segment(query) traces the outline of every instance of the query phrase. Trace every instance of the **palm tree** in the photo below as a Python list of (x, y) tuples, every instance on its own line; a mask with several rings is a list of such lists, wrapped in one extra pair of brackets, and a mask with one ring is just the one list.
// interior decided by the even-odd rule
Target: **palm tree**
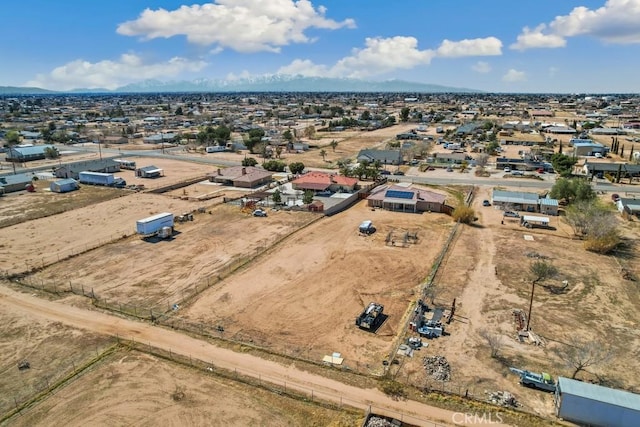
[(334, 153), (336, 149), (336, 148), (338, 145), (338, 141), (334, 140), (332, 140), (329, 145), (330, 145), (333, 151)]
[(323, 159), (323, 161), (326, 161), (326, 154), (327, 154), (325, 150), (323, 149), (320, 150), (320, 155)]

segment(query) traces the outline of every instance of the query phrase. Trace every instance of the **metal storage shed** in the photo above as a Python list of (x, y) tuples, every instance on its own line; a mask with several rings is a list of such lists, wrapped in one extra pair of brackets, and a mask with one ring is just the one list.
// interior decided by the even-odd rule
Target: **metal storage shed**
[(50, 189), (52, 192), (63, 193), (75, 190), (79, 188), (78, 182), (73, 179), (69, 178), (68, 179), (64, 179), (51, 182)]
[(558, 386), (556, 390), (555, 401), (557, 416), (565, 420), (590, 426), (615, 427), (635, 427), (640, 426), (640, 395), (567, 378), (562, 377), (558, 379)]

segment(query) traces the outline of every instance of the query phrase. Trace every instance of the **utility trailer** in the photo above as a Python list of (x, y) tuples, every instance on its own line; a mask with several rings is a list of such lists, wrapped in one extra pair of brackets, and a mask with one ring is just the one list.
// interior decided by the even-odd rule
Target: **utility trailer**
[(163, 238), (167, 238), (172, 235), (174, 224), (174, 215), (171, 213), (161, 213), (136, 221), (136, 230), (139, 235), (146, 237), (156, 236)]
[(383, 305), (373, 302), (371, 302), (363, 311), (358, 317), (355, 322), (356, 326), (362, 329), (369, 330), (374, 330), (378, 328), (384, 319), (383, 312), (384, 308)]
[(126, 186), (126, 182), (122, 178), (114, 176), (112, 173), (106, 173), (87, 171), (79, 172), (79, 182), (83, 184), (87, 184), (104, 186), (113, 187), (122, 187)]

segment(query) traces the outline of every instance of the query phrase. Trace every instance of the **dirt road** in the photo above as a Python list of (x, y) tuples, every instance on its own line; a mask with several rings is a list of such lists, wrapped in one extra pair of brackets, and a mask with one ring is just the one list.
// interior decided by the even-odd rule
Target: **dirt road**
[[(371, 405), (379, 413), (384, 413), (397, 417), (401, 414), (405, 414), (405, 419), (414, 424), (427, 426), (442, 425), (464, 424), (465, 414), (456, 413), (413, 401), (395, 401), (377, 389), (361, 389), (303, 371), (292, 365), (285, 366), (250, 355), (238, 353), (221, 348), (201, 340), (148, 324), (120, 318), (103, 313), (41, 299), (34, 296), (14, 291), (4, 286), (0, 286), (0, 305), (23, 311), (25, 315), (63, 323), (77, 328), (133, 340), (176, 353), (208, 362), (215, 366), (257, 378), (310, 394), (317, 398), (346, 404), (363, 409)], [(479, 424), (477, 418), (468, 417), (475, 426)], [(495, 419), (490, 424), (496, 426)], [(426, 418), (435, 422), (424, 421)]]

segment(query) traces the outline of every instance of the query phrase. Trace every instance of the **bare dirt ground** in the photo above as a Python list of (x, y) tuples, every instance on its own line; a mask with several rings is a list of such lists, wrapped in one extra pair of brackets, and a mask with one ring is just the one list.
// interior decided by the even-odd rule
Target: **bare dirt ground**
[[(377, 389), (355, 387), (300, 369), (293, 363), (285, 365), (262, 359), (246, 353), (228, 350), (178, 332), (135, 321), (52, 301), (45, 301), (40, 298), (11, 290), (5, 286), (0, 286), (0, 307), (12, 306), (31, 321), (41, 319), (51, 322), (61, 322), (69, 326), (83, 329), (96, 333), (124, 337), (145, 345), (211, 364), (216, 369), (223, 369), (263, 381), (267, 381), (282, 388), (284, 384), (288, 390), (295, 390), (310, 397), (313, 389), (315, 398), (335, 403), (344, 404), (360, 409), (372, 407), (376, 413), (395, 415), (404, 414), (406, 420), (414, 425), (431, 426), (432, 422), (425, 419), (437, 421), (439, 425), (452, 425), (456, 418), (454, 412), (411, 400), (401, 400), (393, 399)], [(102, 379), (104, 385), (114, 384), (115, 377), (110, 380), (108, 371), (98, 371), (97, 377), (98, 383)], [(505, 425), (494, 420), (472, 421), (472, 425)], [(131, 394), (125, 394), (130, 398), (146, 391), (135, 387)], [(175, 378), (168, 383), (173, 390), (177, 381)], [(72, 389), (70, 398), (78, 394)], [(105, 372), (103, 377), (100, 377), (100, 372)], [(91, 416), (84, 411), (85, 416)], [(158, 394), (154, 394), (158, 400)]]
[[(3, 357), (0, 366), (0, 414), (5, 414), (34, 395), (52, 385), (81, 365), (115, 343), (108, 337), (72, 327), (57, 321), (51, 321), (25, 316), (22, 311), (15, 310), (13, 306), (3, 304), (0, 313), (0, 353)], [(19, 370), (18, 366), (21, 361), (27, 361), (30, 365), (29, 369)]]
[[(131, 193), (130, 195), (90, 205), (83, 208), (67, 211), (63, 213), (18, 224), (0, 229), (0, 270), (11, 273), (26, 271), (35, 266), (47, 265), (65, 257), (85, 251), (134, 233), (137, 220), (165, 211), (177, 213), (190, 210), (195, 208), (192, 202), (185, 201), (152, 194), (140, 193)], [(18, 196), (28, 206), (29, 198)], [(96, 189), (101, 190), (112, 191), (109, 189)]]
[[(331, 217), (326, 217), (300, 232), (246, 270), (238, 273), (207, 291), (182, 315), (189, 319), (209, 324), (222, 324), (226, 335), (235, 335), (276, 350), (318, 360), (324, 355), (339, 351), (346, 359), (345, 363), (354, 368), (378, 370), (392, 340), (411, 301), (416, 299), (420, 284), (429, 273), (434, 259), (452, 224), (450, 217), (443, 214), (412, 214), (369, 209), (363, 200), (347, 211)], [(383, 304), (389, 317), (376, 334), (360, 330), (353, 324), (357, 315), (372, 301)], [(371, 219), (378, 231), (370, 236), (359, 235), (356, 228), (364, 219)], [(418, 244), (399, 247), (401, 231), (418, 232)], [(385, 245), (385, 238), (393, 228), (397, 231), (398, 246)]]
[[(206, 209), (206, 213), (194, 213), (194, 221), (176, 223), (176, 232), (171, 240), (144, 240), (135, 236), (107, 245), (55, 264), (32, 276), (31, 280), (38, 282), (83, 285), (85, 289), (92, 289), (97, 296), (122, 303), (138, 305), (147, 309), (154, 307), (164, 312), (169, 306), (180, 302), (198, 286), (200, 290), (215, 283), (217, 276), (226, 274), (233, 264), (248, 259), (283, 237), (318, 218), (317, 214), (306, 212), (270, 211), (267, 218), (253, 217), (233, 205), (220, 205)], [(143, 206), (145, 198), (159, 199), (157, 203), (170, 206), (174, 212), (180, 207), (184, 210), (194, 206), (182, 200), (176, 200), (160, 195), (139, 194), (132, 198), (132, 206)], [(131, 218), (130, 225), (135, 227), (135, 219)], [(77, 215), (81, 215), (81, 211), (73, 211)], [(150, 212), (144, 211), (143, 218)]]
[[(463, 228), (436, 281), (437, 289), (436, 302), (449, 307), (456, 297), (456, 317), (447, 330), (452, 335), (428, 341), (429, 346), (418, 353), (418, 357), (406, 362), (397, 375), (400, 380), (424, 383), (436, 389), (445, 389), (463, 393), (467, 390), (480, 399), (489, 391), (506, 390), (513, 393), (524, 409), (550, 418), (553, 414), (553, 400), (550, 394), (518, 386), (518, 377), (507, 370), (511, 366), (538, 372), (548, 372), (553, 376), (571, 376), (572, 372), (553, 352), (575, 335), (585, 341), (596, 340), (604, 345), (611, 345), (614, 358), (606, 364), (589, 368), (577, 376), (586, 380), (598, 380), (611, 386), (638, 390), (637, 377), (627, 367), (635, 365), (640, 345), (640, 336), (635, 326), (640, 320), (636, 307), (640, 301), (637, 282), (623, 279), (621, 267), (637, 276), (640, 271), (636, 258), (606, 256), (587, 252), (580, 241), (573, 239), (572, 229), (558, 217), (550, 217), (553, 230), (527, 229), (520, 227), (518, 221), (502, 220), (502, 212), (491, 207), (482, 207), (480, 201), (490, 198), (490, 187), (479, 189), (474, 205), (480, 219), (476, 226)], [(543, 338), (544, 345), (538, 346), (517, 342), (512, 310), (521, 309), (527, 312), (532, 280), (529, 270), (535, 254), (542, 255), (559, 270), (559, 275), (540, 284), (536, 287), (531, 323), (532, 330)], [(452, 366), (452, 382), (443, 385), (426, 377), (420, 363), (425, 355), (444, 355)], [(483, 329), (503, 337), (499, 357), (491, 359), (488, 344), (479, 334)], [(635, 240), (638, 234), (637, 223), (621, 223), (624, 237)], [(563, 280), (568, 280), (569, 286), (565, 293), (555, 294), (544, 286), (561, 286)], [(525, 234), (534, 240), (524, 240)]]
[(67, 426), (107, 425), (168, 426), (198, 426), (207, 425), (244, 426), (342, 426), (346, 427), (360, 424), (363, 417), (344, 411), (331, 410), (309, 402), (304, 402), (261, 389), (200, 372), (145, 354), (134, 351), (120, 351), (103, 361), (96, 367), (54, 394), (38, 405), (23, 412), (11, 421), (14, 426), (53, 425), (64, 419)]

